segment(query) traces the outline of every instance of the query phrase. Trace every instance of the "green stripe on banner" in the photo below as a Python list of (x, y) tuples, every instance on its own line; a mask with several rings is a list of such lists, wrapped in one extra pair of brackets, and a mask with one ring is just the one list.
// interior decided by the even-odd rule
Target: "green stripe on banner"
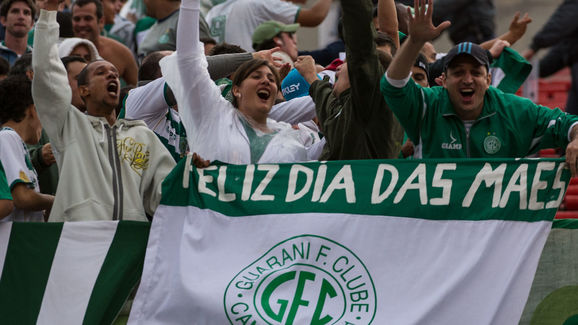
[[(187, 164), (187, 160), (181, 160), (164, 181), (161, 204), (168, 206), (195, 206), (202, 209), (210, 209), (231, 217), (239, 217), (267, 214), (306, 213), (345, 213), (371, 215), (383, 215), (434, 220), (488, 220), (535, 221), (552, 220), (564, 194), (569, 178), (569, 173), (563, 159), (468, 159), (454, 160), (427, 159), (423, 160), (371, 160), (314, 162), (294, 164), (230, 165), (214, 165), (204, 169), (197, 169)], [(520, 211), (515, 214), (503, 214), (512, 207)], [(408, 205), (417, 209), (407, 209)]]
[(561, 219), (557, 220), (554, 220), (552, 228), (571, 229), (578, 229), (578, 219)]
[(84, 318), (83, 324), (111, 324), (114, 320), (125, 301), (137, 283), (142, 273), (143, 264), (150, 227), (149, 223), (144, 222), (120, 221), (113, 240), (95, 284)]
[(23, 223), (13, 222), (9, 243), (0, 283), (0, 324), (35, 324), (37, 319), (55, 253), (63, 226), (63, 223), (50, 223), (41, 225), (33, 223)]

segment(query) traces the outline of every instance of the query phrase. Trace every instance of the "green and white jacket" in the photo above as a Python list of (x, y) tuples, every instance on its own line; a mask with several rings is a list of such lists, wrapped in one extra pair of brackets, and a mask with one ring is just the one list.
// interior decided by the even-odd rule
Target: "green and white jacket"
[(32, 92), (41, 122), (51, 140), (52, 147), (56, 152), (57, 162), (60, 169), (60, 179), (49, 221), (111, 220), (147, 220), (147, 215), (153, 215), (160, 200), (161, 183), (176, 163), (154, 133), (148, 129), (144, 122), (120, 119), (110, 126), (105, 118), (86, 115), (71, 105), (71, 94), (66, 71), (59, 58), (57, 46), (59, 26), (56, 21), (56, 12), (41, 10), (40, 18), (37, 22), (33, 66), (35, 73)]
[(442, 87), (423, 88), (410, 79), (391, 80), (385, 74), (381, 82), (381, 91), (389, 106), (393, 110), (409, 137), (416, 145), (414, 158), (486, 158), (525, 157), (534, 153), (541, 148), (558, 147), (565, 148), (569, 142), (570, 129), (578, 122), (578, 117), (566, 114), (558, 109), (552, 109), (535, 104), (528, 99), (505, 93), (491, 86), (485, 94), (483, 108), (480, 115), (472, 124), (468, 132), (464, 122), (456, 114), (446, 89)]

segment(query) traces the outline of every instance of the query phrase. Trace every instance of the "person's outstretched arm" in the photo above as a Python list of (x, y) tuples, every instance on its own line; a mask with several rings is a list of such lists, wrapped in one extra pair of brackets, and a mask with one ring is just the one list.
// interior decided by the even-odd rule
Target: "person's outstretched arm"
[(450, 22), (446, 21), (435, 27), (432, 22), (432, 16), (434, 7), (433, 0), (428, 0), (426, 9), (426, 0), (415, 0), (414, 5), (415, 15), (412, 16), (408, 7), (408, 12), (410, 15), (409, 32), (409, 36), (395, 56), (386, 74), (388, 78), (395, 80), (402, 80), (408, 77), (412, 67), (421, 49), (425, 43), (438, 37), (443, 30), (450, 26)]
[(396, 5), (394, 0), (378, 0), (378, 19), (379, 27), (380, 31), (385, 33), (391, 37), (394, 42), (397, 51), (400, 46), (399, 33), (398, 35), (399, 25), (397, 14)]
[(67, 72), (58, 55), (59, 26), (56, 19), (57, 14), (58, 0), (48, 0), (46, 4), (46, 10), (41, 10), (39, 18), (36, 24), (32, 61), (34, 76), (32, 83), (32, 94), (42, 125), (50, 139), (53, 146), (59, 151), (62, 149), (64, 139), (61, 130), (63, 129), (67, 114), (71, 107), (71, 98), (72, 94), (68, 81)]
[(332, 4), (332, 0), (319, 0), (310, 8), (301, 8), (295, 21), (305, 27), (314, 27), (320, 25), (326, 17)]

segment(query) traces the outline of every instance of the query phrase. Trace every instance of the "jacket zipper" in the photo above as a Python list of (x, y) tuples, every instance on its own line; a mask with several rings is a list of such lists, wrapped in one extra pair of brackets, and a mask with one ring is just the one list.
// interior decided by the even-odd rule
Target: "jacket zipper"
[[(466, 152), (467, 158), (470, 158), (470, 133), (472, 126), (473, 128), (473, 123), (470, 127), (471, 128), (465, 128), (466, 133)], [(465, 125), (463, 126), (465, 127)]]
[(120, 160), (118, 154), (117, 144), (116, 137), (116, 125), (111, 128), (109, 126), (105, 126), (107, 134), (108, 144), (108, 156), (110, 165), (111, 165), (113, 177), (112, 183), (113, 187), (113, 195), (114, 199), (113, 212), (113, 220), (122, 220), (123, 215), (122, 214), (123, 207), (122, 206), (122, 198), (123, 198), (121, 177), (120, 164)]
[[(491, 113), (491, 114), (484, 116), (474, 121), (469, 129), (466, 128), (466, 150), (467, 158), (470, 158), (470, 133), (472, 128), (480, 121), (487, 118), (492, 116), (496, 114), (495, 113)], [(464, 122), (464, 126), (465, 128), (465, 124)]]

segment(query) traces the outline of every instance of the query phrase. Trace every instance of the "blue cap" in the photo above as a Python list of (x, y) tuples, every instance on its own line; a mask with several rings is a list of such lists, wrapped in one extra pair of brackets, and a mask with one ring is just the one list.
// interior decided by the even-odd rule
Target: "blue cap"
[(281, 88), (284, 98), (288, 100), (309, 95), (309, 91), (310, 85), (303, 77), (298, 71), (298, 70), (294, 68), (289, 73), (282, 81)]

